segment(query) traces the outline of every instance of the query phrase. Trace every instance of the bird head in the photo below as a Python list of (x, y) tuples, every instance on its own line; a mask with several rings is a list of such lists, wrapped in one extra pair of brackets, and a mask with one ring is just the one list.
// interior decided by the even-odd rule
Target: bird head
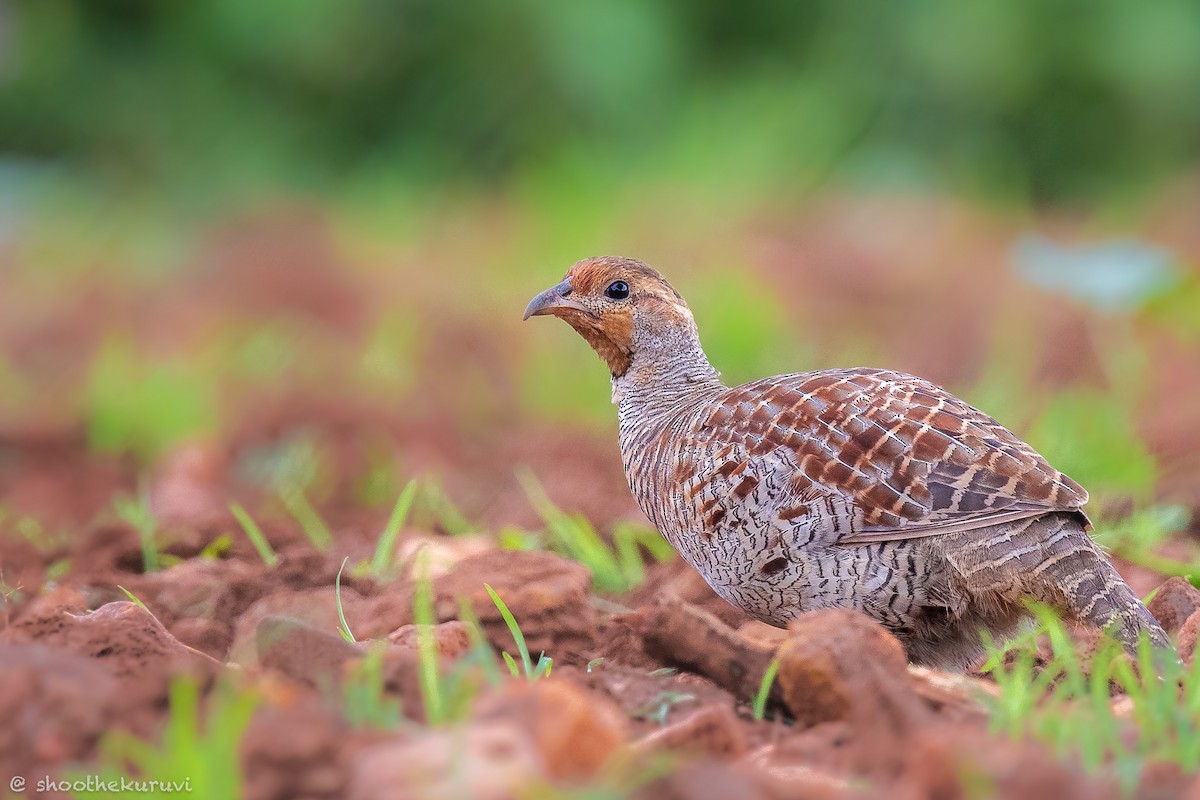
[(543, 315), (553, 315), (562, 319), (578, 332), (607, 364), (614, 378), (624, 375), (639, 352), (662, 349), (682, 333), (695, 334), (695, 323), (686, 302), (656, 270), (637, 260), (619, 257), (594, 257), (576, 263), (559, 283), (534, 297), (525, 310), (523, 319)]

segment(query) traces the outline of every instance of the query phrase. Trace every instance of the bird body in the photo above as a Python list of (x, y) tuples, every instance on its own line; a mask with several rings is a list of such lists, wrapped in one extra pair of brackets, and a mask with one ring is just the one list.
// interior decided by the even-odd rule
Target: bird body
[(1086, 492), (1001, 424), (936, 385), (910, 375), (879, 369), (840, 369), (783, 375), (727, 388), (705, 356), (687, 304), (656, 271), (631, 259), (599, 258), (578, 263), (558, 286), (534, 299), (525, 316), (554, 312), (581, 333), (611, 368), (624, 469), (633, 495), (651, 522), (726, 601), (771, 624), (784, 625), (800, 613), (827, 606), (860, 609), (899, 636), (914, 662), (963, 667), (982, 655), (981, 629), (1008, 636), (1026, 611), (1022, 600), (1036, 598), (1096, 627), (1108, 627), (1129, 648), (1143, 631), (1160, 647), (1168, 644), (1165, 634), (1087, 535)]

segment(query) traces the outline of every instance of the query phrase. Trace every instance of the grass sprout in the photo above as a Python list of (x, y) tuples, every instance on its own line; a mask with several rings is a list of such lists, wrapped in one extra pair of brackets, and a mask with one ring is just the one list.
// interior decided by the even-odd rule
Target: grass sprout
[[(1076, 757), (1089, 772), (1111, 769), (1126, 790), (1135, 788), (1143, 766), (1151, 761), (1177, 764), (1186, 774), (1200, 769), (1200, 744), (1193, 732), (1200, 721), (1200, 660), (1190, 668), (1152, 648), (1148, 639), (1142, 639), (1135, 659), (1130, 659), (1117, 643), (1105, 637), (1090, 660), (1085, 659), (1054, 612), (1043, 605), (1031, 604), (1038, 626), (1001, 648), (987, 638), (990, 656), (983, 669), (994, 677), (999, 693), (988, 700), (992, 730), (1014, 738), (1032, 737), (1062, 756)], [(1113, 685), (1126, 694), (1132, 705), (1132, 719), (1125, 719), (1115, 712), (1111, 696)], [(1036, 640), (1043, 635), (1048, 638), (1053, 655), (1041, 669), (1036, 666)], [(1129, 736), (1133, 722), (1137, 727), (1137, 737)]]
[(335, 578), (335, 600), (340, 624), (339, 625), (338, 631), (343, 640), (349, 643), (354, 643), (357, 641), (348, 624), (344, 614), (340, 588), (340, 584), (342, 573), (348, 561), (348, 557), (345, 557), (342, 562)]
[(442, 688), (435, 637), (433, 627), (436, 623), (432, 582), (428, 574), (423, 553), (417, 564), (417, 578), (414, 589), (413, 616), (416, 627), (419, 665), (419, 681), (427, 719), (432, 724), (440, 724), (447, 720), (441, 692)]
[[(239, 751), (243, 735), (259, 702), (257, 695), (226, 684), (219, 684), (211, 695), (202, 721), (200, 711), (200, 692), (195, 682), (180, 678), (172, 683), (169, 692), (170, 713), (160, 744), (152, 744), (124, 732), (110, 732), (101, 741), (101, 781), (128, 779), (139, 797), (168, 797), (177, 794), (190, 794), (197, 797), (230, 798), (243, 796), (243, 779), (240, 766)], [(72, 796), (97, 799), (112, 796), (102, 788), (91, 791), (75, 790)], [(67, 773), (63, 778), (74, 781), (86, 778), (84, 773)]]
[(779, 658), (772, 660), (763, 675), (753, 702), (753, 716), (756, 721), (762, 721), (765, 714), (766, 705), (780, 665)]
[(664, 725), (670, 712), (675, 706), (695, 700), (695, 695), (677, 692), (672, 690), (665, 690), (660, 692), (647, 703), (631, 712), (632, 717), (653, 721), (660, 725)]
[(1126, 560), (1164, 574), (1183, 577), (1200, 587), (1200, 549), (1192, 544), (1190, 560), (1182, 560), (1158, 555), (1157, 548), (1177, 533), (1186, 530), (1190, 523), (1190, 511), (1183, 506), (1169, 505), (1155, 505), (1140, 510), (1120, 521), (1103, 521), (1098, 525), (1094, 536), (1099, 543)]
[(445, 533), (450, 536), (457, 536), (476, 531), (476, 527), (450, 499), (439, 481), (434, 478), (428, 478), (424, 482), (421, 490), (423, 505), (437, 525)]
[(669, 543), (655, 532), (638, 526), (619, 524), (613, 530), (613, 544), (609, 545), (582, 515), (568, 515), (555, 506), (530, 470), (521, 468), (517, 473), (517, 478), (534, 508), (547, 526), (550, 548), (586, 566), (592, 572), (594, 587), (603, 592), (620, 593), (640, 585), (645, 578), (645, 567), (641, 550), (646, 548), (656, 560), (667, 560), (675, 555)]
[(278, 557), (271, 547), (259, 526), (244, 508), (238, 503), (231, 503), (229, 507), (235, 517), (262, 560), (267, 567), (274, 568), (278, 563)]
[(23, 585), (19, 584), (15, 586), (8, 583), (4, 576), (3, 569), (0, 567), (0, 610), (3, 614), (4, 627), (7, 628), (10, 623), (10, 615), (12, 607), (20, 603), (24, 598)]
[(135, 595), (129, 590), (123, 586), (118, 584), (116, 588), (122, 591), (130, 601), (143, 610), (149, 611), (149, 610), (142, 600)]
[(328, 526), (310, 502), (302, 489), (297, 486), (280, 491), (280, 498), (288, 511), (300, 525), (303, 531), (315, 548), (322, 551), (327, 550), (332, 546), (333, 536)]
[(163, 565), (155, 538), (158, 526), (157, 520), (154, 516), (150, 506), (148, 489), (143, 481), (135, 496), (120, 495), (114, 498), (113, 507), (117, 517), (135, 529), (138, 535), (143, 558), (144, 572), (158, 571)]
[(231, 549), (233, 541), (232, 538), (228, 533), (224, 533), (215, 538), (201, 550), (199, 557), (208, 560), (216, 560), (221, 558)]
[(66, 575), (69, 571), (71, 567), (70, 559), (65, 558), (55, 560), (48, 566), (46, 572), (47, 579), (51, 581), (57, 581)]
[[(460, 618), (466, 622), (471, 648), (444, 674), (435, 636), (436, 615), (433, 586), (422, 556), (414, 566), (418, 577), (414, 585), (413, 618), (417, 640), (419, 686), (427, 724), (439, 726), (462, 721), (468, 717), (474, 701), (485, 683), (499, 685), (501, 678), (490, 647), (480, 633), (478, 624), (467, 605), (460, 603)], [(359, 728), (392, 729), (404, 718), (399, 702), (386, 694), (382, 668), (384, 648), (372, 648), (352, 672), (344, 691), (345, 714), (348, 722)], [(340, 568), (335, 587), (340, 624), (339, 633), (346, 642), (356, 641), (346, 622), (340, 603)], [(342, 562), (343, 570), (348, 559)]]
[(345, 717), (352, 727), (386, 730), (396, 728), (404, 718), (398, 701), (386, 695), (383, 668), (384, 649), (372, 647), (366, 654), (351, 670), (343, 686)]
[(415, 480), (410, 480), (398, 497), (383, 531), (377, 543), (375, 552), (371, 564), (371, 573), (377, 581), (383, 581), (393, 572), (397, 536), (407, 520), (417, 493), (418, 485)]
[(460, 600), (459, 619), (466, 624), (470, 646), (467, 652), (457, 660), (451, 670), (444, 674), (438, 673), (440, 681), (441, 721), (447, 723), (465, 720), (469, 715), (476, 698), (485, 685), (496, 687), (502, 684), (503, 677), (496, 664), (492, 648), (482, 634), (479, 622), (469, 604), (464, 600)]
[[(553, 660), (546, 656), (544, 652), (540, 654), (536, 664), (532, 661), (525, 638), (514, 616), (497, 592), (488, 584), (484, 584), (485, 588), (505, 622), (512, 636), (517, 647), (525, 677), (530, 680), (534, 680), (549, 676), (553, 665)], [(521, 677), (521, 671), (512, 656), (506, 651), (501, 653), (513, 677)]]

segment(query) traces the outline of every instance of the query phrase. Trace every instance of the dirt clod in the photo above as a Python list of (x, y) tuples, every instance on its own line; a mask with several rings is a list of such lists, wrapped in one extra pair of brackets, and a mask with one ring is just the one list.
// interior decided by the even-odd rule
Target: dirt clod
[(357, 741), (336, 711), (310, 697), (298, 704), (265, 706), (254, 716), (242, 742), (241, 753), (246, 775), (245, 796), (248, 800), (288, 800), (296, 797), (315, 798), (334, 798), (343, 796), (348, 778), (348, 751)]
[(363, 748), (352, 757), (346, 795), (349, 800), (372, 800), (389, 797), (418, 797), (424, 800), (456, 800), (465, 796), (479, 800), (511, 800), (517, 797), (530, 782), (546, 776), (542, 761), (530, 736), (514, 722), (478, 723), (465, 729), (433, 730), (417, 738), (394, 738)]
[(521, 720), (550, 776), (557, 779), (584, 780), (593, 776), (624, 743), (628, 724), (623, 714), (606, 700), (588, 692), (565, 680), (550, 679), (531, 683), (520, 683), (510, 686), (507, 691), (489, 698), (479, 711), (478, 719), (486, 721)]
[(586, 567), (548, 552), (498, 551), (462, 560), (435, 582), (436, 612), (440, 620), (457, 619), (460, 614), (459, 599), (465, 599), (479, 620), (488, 641), (499, 649), (515, 651), (513, 638), (499, 611), (487, 593), (484, 584), (489, 583), (514, 615), (532, 654), (577, 652), (591, 648), (596, 628), (596, 613), (589, 601), (591, 577)]
[(277, 669), (292, 678), (313, 685), (325, 685), (341, 676), (346, 663), (362, 658), (362, 651), (338, 636), (312, 627), (301, 621), (282, 615), (272, 615), (263, 619), (257, 628), (256, 637), (257, 660), (262, 667)]
[(744, 755), (747, 749), (746, 737), (734, 713), (728, 706), (712, 705), (700, 709), (682, 719), (656, 730), (640, 739), (634, 746), (638, 751), (649, 753), (675, 751), (690, 752), (708, 757), (725, 758), (734, 758)]
[(98, 659), (110, 666), (118, 677), (141, 677), (150, 672), (212, 674), (221, 663), (211, 657), (183, 644), (170, 634), (157, 619), (145, 609), (132, 602), (115, 602), (103, 606), (91, 613), (77, 613), (70, 609), (62, 609), (38, 615), (29, 615), (3, 633), (2, 640), (36, 642), (66, 649), (86, 657)]
[(1174, 575), (1161, 585), (1147, 606), (1152, 615), (1156, 618), (1167, 632), (1173, 634), (1179, 632), (1186, 620), (1200, 608), (1200, 590), (1183, 578)]
[(98, 738), (110, 725), (117, 681), (100, 661), (40, 644), (0, 644), (0, 720), (0, 775), (21, 775), (49, 769), (65, 761), (81, 759), (89, 755)]
[[(324, 632), (335, 635), (340, 623), (335, 592), (331, 586), (299, 590), (279, 589), (257, 601), (238, 618), (229, 657), (232, 662), (245, 666), (252, 666), (257, 660), (257, 632), (259, 624), (268, 617), (277, 615), (289, 617)], [(341, 586), (341, 599), (343, 611), (352, 632), (359, 639), (381, 639), (389, 632), (410, 621), (410, 605), (406, 602), (392, 603), (392, 597), (382, 596), (366, 598), (350, 587)]]
[(901, 644), (880, 626), (858, 612), (841, 609), (824, 609), (801, 615), (789, 625), (790, 637), (780, 646), (778, 680), (785, 704), (802, 726), (837, 720), (872, 721), (873, 726), (885, 725), (895, 730), (907, 728), (920, 712), (908, 685), (905, 653)]
[(706, 676), (744, 701), (753, 698), (774, 655), (774, 648), (743, 637), (715, 616), (672, 595), (666, 594), (661, 596), (644, 612), (640, 627), (648, 653), (663, 660)]
[(951, 726), (920, 733), (907, 747), (908, 766), (903, 776), (896, 784), (895, 796), (905, 798), (945, 798), (949, 800), (967, 800), (981, 796), (1030, 800), (1116, 800), (1122, 795), (1113, 783), (1089, 778), (1078, 769), (1056, 758), (1045, 748), (1032, 743), (1014, 743), (1001, 747), (992, 746), (982, 729)]
[(232, 639), (232, 630), (230, 625), (223, 620), (189, 617), (178, 620), (170, 629), (171, 633), (184, 644), (208, 655), (219, 661), (225, 661)]
[[(719, 798), (737, 798), (741, 800), (772, 800), (772, 795), (765, 790), (756, 779), (746, 772), (733, 769), (723, 764), (699, 762), (687, 765), (670, 775), (654, 783), (637, 795), (639, 800), (715, 800)], [(794, 797), (808, 797), (808, 794), (795, 794)]]

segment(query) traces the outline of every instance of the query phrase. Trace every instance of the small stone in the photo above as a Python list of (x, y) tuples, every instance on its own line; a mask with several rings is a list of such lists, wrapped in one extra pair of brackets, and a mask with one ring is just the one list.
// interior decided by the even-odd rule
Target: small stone
[(531, 733), (533, 742), (549, 775), (555, 779), (584, 780), (592, 777), (625, 741), (627, 722), (625, 716), (610, 702), (565, 680), (545, 679), (533, 683), (513, 682), (503, 694), (491, 697), (481, 705), (477, 717), (482, 721), (520, 724)]
[[(426, 576), (434, 580), (449, 572), (459, 563), (469, 558), (483, 554), (495, 554), (495, 541), (492, 537), (475, 535), (444, 536), (430, 535), (412, 531), (400, 537), (393, 563), (415, 565), (420, 564)], [(409, 577), (415, 577), (410, 568)]]
[[(471, 648), (470, 623), (455, 620), (431, 626), (436, 650), (439, 656), (448, 659), (457, 659)], [(418, 649), (419, 643), (418, 626), (414, 624), (401, 626), (386, 637), (394, 645), (414, 650)]]
[(1185, 579), (1177, 576), (1170, 578), (1160, 586), (1146, 607), (1168, 633), (1174, 634), (1180, 630), (1184, 623), (1196, 610), (1200, 609), (1200, 590)]
[(1200, 609), (1190, 615), (1178, 631), (1177, 647), (1180, 658), (1189, 666), (1193, 663), (1198, 637), (1200, 637)]
[(546, 772), (536, 748), (521, 724), (511, 720), (472, 724), (465, 729), (431, 730), (411, 739), (390, 739), (357, 752), (350, 766), (347, 796), (350, 800), (371, 800), (388, 797), (418, 797), (424, 800), (456, 800), (467, 797), (477, 800), (508, 800), (521, 796), (532, 784), (544, 781)]

